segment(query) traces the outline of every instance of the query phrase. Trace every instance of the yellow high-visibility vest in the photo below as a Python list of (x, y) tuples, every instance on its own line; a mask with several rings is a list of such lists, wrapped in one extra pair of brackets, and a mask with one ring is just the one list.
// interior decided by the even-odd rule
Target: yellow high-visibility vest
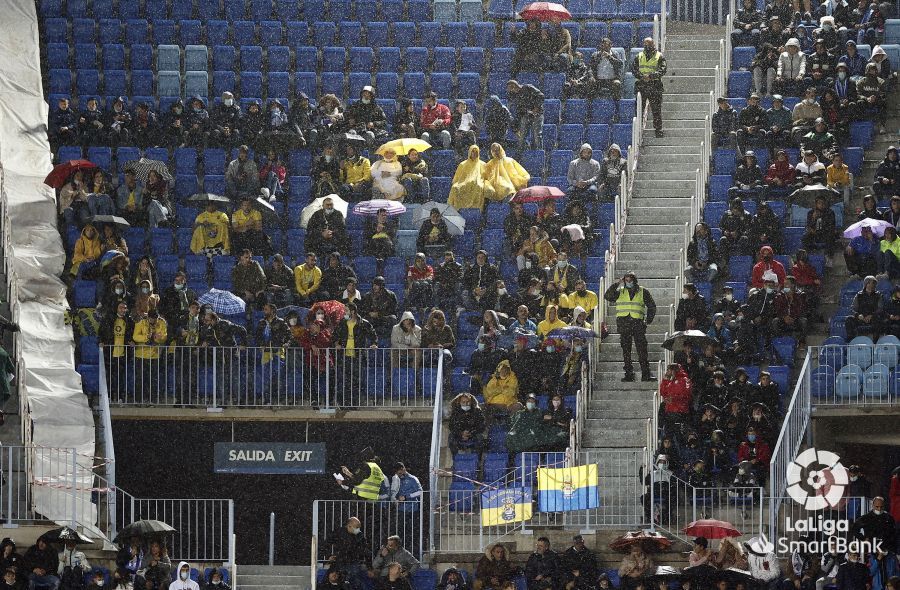
[(660, 54), (657, 50), (651, 58), (647, 58), (645, 51), (641, 51), (638, 56), (639, 73), (642, 75), (650, 75), (656, 73), (658, 68), (658, 63), (660, 58)]
[(385, 479), (384, 473), (376, 463), (372, 462), (366, 462), (370, 469), (370, 475), (364, 480), (354, 487), (352, 493), (365, 500), (374, 501), (378, 500), (382, 483)]
[(645, 318), (645, 310), (643, 294), (644, 292), (643, 288), (638, 287), (636, 294), (632, 299), (627, 288), (622, 288), (616, 302), (616, 317), (631, 317), (642, 320)]

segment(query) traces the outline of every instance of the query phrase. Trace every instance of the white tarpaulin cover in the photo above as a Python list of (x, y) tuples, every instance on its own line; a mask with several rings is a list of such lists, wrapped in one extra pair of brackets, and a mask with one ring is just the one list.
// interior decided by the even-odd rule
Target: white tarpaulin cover
[[(56, 225), (55, 193), (42, 182), (52, 168), (51, 155), (46, 132), (47, 108), (42, 91), (38, 25), (34, 0), (4, 0), (0, 27), (0, 194), (5, 212), (3, 227), (12, 314), (22, 330), (17, 334), (17, 354), (23, 397), (28, 403), (23, 420), (31, 420), (31, 442), (37, 446), (74, 448), (82, 468), (60, 465), (33, 465), (33, 473), (64, 473), (53, 485), (36, 485), (34, 489), (34, 510), (52, 520), (69, 521), (75, 508), (79, 525), (92, 529), (96, 520), (95, 505), (90, 503), (91, 474), (95, 445), (93, 418), (81, 386), (81, 379), (74, 369), (74, 346), (71, 329), (65, 325), (65, 287), (59, 278), (65, 262), (65, 254)], [(62, 454), (34, 455), (35, 462), (62, 461)], [(60, 502), (60, 495), (68, 497), (68, 501)]]

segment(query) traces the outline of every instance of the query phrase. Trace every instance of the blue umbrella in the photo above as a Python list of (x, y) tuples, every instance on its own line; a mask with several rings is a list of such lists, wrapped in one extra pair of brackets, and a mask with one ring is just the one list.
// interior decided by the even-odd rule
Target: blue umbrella
[(526, 349), (536, 348), (541, 340), (533, 332), (522, 330), (517, 328), (516, 330), (503, 332), (498, 341), (498, 346), (501, 348), (512, 348), (517, 338), (522, 337), (526, 338), (527, 341), (525, 345)]
[(593, 330), (577, 326), (565, 326), (567, 327), (558, 328), (551, 330), (547, 335), (548, 338), (561, 339), (567, 339), (580, 338), (585, 339), (598, 337), (597, 335)]
[(209, 305), (212, 310), (218, 314), (223, 315), (233, 315), (240, 314), (245, 312), (245, 302), (240, 298), (231, 292), (213, 288), (205, 294), (199, 297), (198, 301), (202, 307), (204, 305)]

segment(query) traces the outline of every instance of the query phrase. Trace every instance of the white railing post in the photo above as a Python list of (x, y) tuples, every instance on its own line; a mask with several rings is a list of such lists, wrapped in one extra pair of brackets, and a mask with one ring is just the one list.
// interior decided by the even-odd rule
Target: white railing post
[(236, 544), (236, 536), (234, 530), (234, 503), (233, 499), (228, 499), (228, 566), (232, 568), (235, 566)]
[(443, 396), (443, 373), (445, 352), (441, 350), (438, 364), (436, 389), (434, 397), (434, 407), (432, 421), (432, 437), (430, 453), (429, 478), (429, 547), (433, 552), (435, 545), (437, 524), (435, 520), (439, 502), (438, 485), (438, 471), (440, 467), (440, 458), (442, 442)]
[(316, 590), (318, 562), (319, 516), (319, 501), (313, 501), (312, 520), (311, 550), (310, 585), (311, 590)]

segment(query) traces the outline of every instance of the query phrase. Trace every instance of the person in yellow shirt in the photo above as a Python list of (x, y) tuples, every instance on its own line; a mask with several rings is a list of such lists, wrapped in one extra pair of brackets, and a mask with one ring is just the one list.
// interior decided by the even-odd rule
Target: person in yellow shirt
[(248, 249), (261, 256), (270, 256), (273, 252), (267, 236), (262, 229), (262, 213), (253, 207), (253, 198), (245, 195), (241, 200), (240, 206), (231, 216), (231, 238), (233, 250), (239, 252)]
[(568, 309), (573, 309), (580, 307), (583, 311), (587, 313), (587, 320), (590, 322), (593, 316), (593, 311), (598, 305), (599, 300), (597, 293), (587, 289), (584, 279), (578, 279), (575, 283), (573, 291), (565, 296), (566, 303), (565, 307)]
[(500, 144), (495, 143), (490, 146), (491, 158), (484, 167), (483, 176), (485, 181), (492, 189), (487, 197), (495, 200), (500, 201), (520, 190), (527, 187), (530, 175), (515, 159), (508, 157)]
[(361, 156), (355, 146), (348, 144), (345, 148), (345, 157), (340, 163), (341, 179), (342, 184), (339, 195), (346, 200), (355, 202), (365, 200), (370, 197), (372, 182), (371, 163), (369, 159)]
[(206, 255), (210, 259), (217, 255), (229, 254), (231, 250), (230, 235), (230, 222), (227, 214), (219, 210), (215, 202), (209, 201), (206, 209), (195, 218), (194, 229), (190, 246), (193, 253)]
[(511, 368), (509, 360), (503, 360), (498, 365), (491, 378), (483, 389), (483, 393), (485, 401), (485, 412), (489, 420), (495, 413), (507, 413), (511, 414), (522, 408), (518, 395), (519, 384), (517, 377)]
[(885, 228), (883, 239), (880, 242), (880, 250), (876, 253), (877, 267), (879, 273), (878, 278), (889, 278), (892, 282), (900, 276), (900, 240), (894, 227)]
[(294, 267), (294, 272), (295, 288), (299, 296), (299, 305), (308, 307), (319, 300), (319, 288), (321, 283), (322, 273), (321, 269), (317, 265), (317, 255), (311, 252), (306, 255), (305, 263)]
[(551, 331), (557, 328), (565, 327), (567, 324), (558, 317), (558, 313), (559, 309), (557, 305), (551, 305), (546, 306), (545, 313), (545, 319), (538, 323), (537, 330), (537, 337), (544, 338)]
[(73, 277), (79, 277), (79, 270), (82, 274), (95, 266), (102, 253), (102, 244), (97, 231), (92, 224), (86, 224), (75, 244), (70, 271)]
[(128, 357), (126, 348), (133, 340), (134, 323), (128, 313), (128, 305), (124, 300), (120, 300), (115, 306), (115, 311), (106, 315), (100, 326), (98, 335), (100, 344), (103, 348), (104, 359), (107, 371), (107, 382), (110, 393), (117, 396), (125, 391), (127, 380)]
[(152, 402), (161, 391), (165, 392), (166, 380), (166, 372), (164, 360), (160, 358), (160, 353), (167, 340), (167, 325), (165, 320), (158, 315), (156, 311), (152, 310), (142, 319), (135, 323), (132, 339), (136, 345), (134, 353), (137, 371), (136, 382), (136, 388), (140, 383), (140, 389), (134, 393), (139, 401)]
[(836, 152), (832, 160), (832, 164), (826, 168), (826, 183), (828, 187), (839, 192), (843, 195), (845, 203), (849, 203), (850, 192), (853, 183), (852, 179), (852, 175), (849, 171), (849, 167), (844, 162), (840, 152)]

